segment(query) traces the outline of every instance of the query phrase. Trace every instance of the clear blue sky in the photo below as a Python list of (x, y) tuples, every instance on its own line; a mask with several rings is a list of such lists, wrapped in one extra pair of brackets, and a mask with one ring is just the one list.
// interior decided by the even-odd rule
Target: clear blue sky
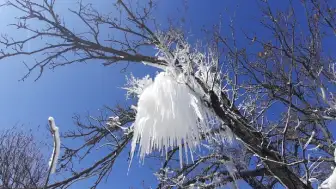
[[(84, 116), (87, 112), (96, 113), (104, 105), (112, 106), (116, 103), (125, 101), (125, 92), (121, 88), (125, 81), (125, 73), (119, 73), (124, 65), (105, 67), (95, 61), (90, 64), (75, 64), (58, 68), (54, 71), (47, 70), (39, 81), (34, 82), (34, 74), (24, 82), (17, 82), (27, 71), (21, 61), (26, 60), (31, 60), (38, 57), (17, 57), (0, 61), (0, 85), (1, 89), (0, 108), (0, 128), (8, 128), (18, 123), (24, 124), (25, 129), (31, 128), (36, 129), (42, 125), (41, 133), (36, 134), (44, 140), (51, 140), (44, 128), (47, 123), (48, 116), (53, 116), (62, 132), (72, 128), (72, 116), (75, 112)], [(213, 24), (218, 24), (221, 13), (223, 20), (222, 33), (229, 33), (228, 24), (229, 16), (236, 14), (235, 25), (241, 28), (257, 31), (258, 11), (255, 1), (243, 0), (216, 0), (212, 1), (204, 0), (189, 0), (186, 13), (182, 6), (183, 0), (161, 0), (155, 14), (163, 28), (167, 26), (166, 21), (168, 16), (183, 15), (186, 21), (184, 29), (190, 33), (190, 40), (200, 39), (204, 40), (206, 36), (200, 32), (201, 27), (211, 28)], [(128, 164), (125, 155), (120, 157), (109, 179), (97, 188), (104, 189), (125, 189), (130, 187), (141, 188), (142, 179), (146, 181), (144, 185), (150, 185), (155, 182), (151, 169), (151, 164), (147, 162), (143, 167), (135, 160), (128, 177), (127, 172)], [(6, 27), (13, 19), (16, 14), (10, 10), (0, 9), (0, 23), (1, 33), (9, 33), (18, 37), (24, 35), (15, 31), (14, 27)], [(65, 21), (78, 31), (83, 29), (67, 11), (68, 6), (76, 9), (72, 0), (56, 1), (59, 10), (65, 17)], [(87, 0), (83, 2), (91, 2), (102, 11), (107, 12), (113, 9), (112, 4), (113, 0)], [(143, 76), (149, 68), (141, 65), (131, 65), (127, 70), (126, 74), (133, 73), (137, 76)], [(71, 188), (86, 188), (88, 183), (84, 182), (76, 185)], [(98, 159), (101, 152), (97, 152)], [(32, 47), (39, 44), (30, 44)], [(150, 74), (154, 69), (149, 69)]]

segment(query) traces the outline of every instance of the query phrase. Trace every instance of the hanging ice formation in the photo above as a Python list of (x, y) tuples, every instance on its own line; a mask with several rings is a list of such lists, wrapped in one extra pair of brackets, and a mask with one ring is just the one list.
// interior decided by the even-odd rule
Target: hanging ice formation
[(182, 165), (182, 152), (183, 147), (187, 157), (189, 151), (193, 151), (199, 144), (201, 140), (200, 131), (207, 129), (207, 113), (205, 110), (200, 99), (185, 83), (185, 82), (181, 76), (174, 77), (174, 73), (171, 71), (165, 71), (158, 74), (155, 78), (154, 82), (145, 88), (139, 96), (136, 119), (134, 125), (134, 134), (132, 144), (132, 155), (134, 152), (138, 141), (139, 143), (139, 147), (140, 159), (144, 159), (145, 155), (149, 154), (154, 150), (167, 150), (174, 147), (179, 147), (179, 153), (181, 165)]

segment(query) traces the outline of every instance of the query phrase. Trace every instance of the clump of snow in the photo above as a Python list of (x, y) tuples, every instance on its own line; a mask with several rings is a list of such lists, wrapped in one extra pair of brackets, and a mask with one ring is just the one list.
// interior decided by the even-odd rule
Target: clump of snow
[(55, 123), (55, 122), (53, 117), (49, 117), (48, 119), (52, 134), (53, 134), (54, 144), (53, 152), (49, 162), (49, 165), (50, 173), (55, 173), (58, 159), (59, 158), (60, 150), (60, 139), (59, 130)]
[(106, 125), (107, 125), (111, 128), (114, 128), (120, 126), (121, 124), (118, 116), (114, 116), (116, 117), (109, 117), (107, 122)]
[(334, 168), (333, 172), (329, 178), (328, 178), (324, 181), (323, 182), (319, 187), (319, 189), (335, 189), (336, 187), (336, 169)]
[[(334, 168), (333, 171), (333, 173), (324, 181), (322, 183), (319, 187), (319, 189), (336, 189), (336, 168)], [(334, 156), (334, 160), (336, 164), (336, 149), (335, 147)]]
[(194, 150), (200, 143), (201, 139), (200, 132), (208, 127), (207, 120), (207, 113), (202, 103), (198, 97), (185, 83), (183, 76), (179, 75), (170, 70), (159, 73), (155, 78), (154, 82), (147, 87), (143, 91), (139, 96), (136, 119), (134, 125), (134, 133), (131, 152), (133, 158), (133, 155), (138, 141), (139, 143), (139, 147), (140, 159), (143, 160), (145, 156), (155, 150), (166, 151), (170, 148), (179, 147), (180, 164), (182, 167), (182, 158), (183, 148), (184, 146), (184, 151), (187, 155), (189, 150)]

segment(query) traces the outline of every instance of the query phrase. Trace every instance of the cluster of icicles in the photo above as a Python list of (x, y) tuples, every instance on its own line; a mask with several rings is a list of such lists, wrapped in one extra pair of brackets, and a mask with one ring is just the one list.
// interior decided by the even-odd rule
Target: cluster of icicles
[(177, 147), (179, 148), (179, 153), (180, 165), (182, 166), (183, 153), (185, 153), (185, 157), (188, 162), (189, 153), (192, 161), (193, 160), (192, 153), (202, 140), (200, 131), (208, 130), (208, 121), (209, 113), (196, 93), (187, 85), (184, 77), (169, 71), (158, 73), (153, 82), (143, 90), (143, 91), (139, 96), (136, 119), (134, 125), (134, 133), (131, 152), (132, 158), (138, 142), (140, 160), (143, 161), (145, 156), (156, 150), (167, 153), (171, 149)]

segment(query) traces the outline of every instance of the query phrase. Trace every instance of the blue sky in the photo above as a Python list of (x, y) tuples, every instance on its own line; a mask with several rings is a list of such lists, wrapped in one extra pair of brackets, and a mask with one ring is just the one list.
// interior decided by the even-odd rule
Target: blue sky
[[(16, 57), (0, 61), (0, 85), (1, 89), (0, 108), (0, 125), (2, 129), (9, 128), (18, 123), (23, 125), (24, 129), (30, 129), (37, 130), (40, 125), (41, 127), (36, 135), (42, 140), (52, 141), (45, 128), (48, 116), (53, 116), (62, 132), (73, 128), (72, 117), (74, 113), (85, 115), (89, 112), (94, 114), (104, 105), (114, 106), (117, 102), (121, 103), (125, 101), (125, 91), (121, 88), (125, 83), (125, 73), (119, 72), (125, 65), (120, 64), (107, 67), (102, 66), (99, 62), (92, 62), (88, 64), (75, 64), (46, 71), (38, 81), (34, 82), (34, 75), (23, 82), (18, 81), (26, 72), (25, 66), (20, 62), (34, 59), (39, 57)], [(162, 28), (167, 27), (167, 17), (184, 16), (186, 20), (183, 29), (190, 33), (189, 40), (194, 41), (198, 39), (204, 40), (207, 36), (199, 30), (203, 27), (211, 28), (213, 24), (217, 24), (222, 14), (223, 22), (222, 32), (227, 34), (230, 32), (227, 26), (229, 19), (235, 14), (235, 25), (250, 31), (260, 32), (257, 26), (258, 18), (258, 9), (255, 1), (239, 0), (225, 0), (204, 1), (198, 0), (188, 1), (188, 9), (184, 10), (182, 0), (161, 0), (155, 14)], [(126, 160), (126, 153), (118, 161), (109, 179), (98, 188), (103, 189), (122, 189), (132, 187), (141, 188), (142, 179), (146, 181), (144, 185), (151, 185), (156, 181), (152, 175), (151, 164), (140, 165), (135, 160), (128, 176), (127, 172), (128, 164)], [(7, 9), (0, 9), (0, 26), (2, 33), (7, 33), (19, 37), (24, 34), (16, 32), (15, 28), (6, 26), (17, 13)], [(66, 16), (65, 21), (78, 31), (83, 29), (67, 11), (67, 7), (75, 7), (75, 0), (56, 1), (60, 13)], [(133, 73), (137, 76), (143, 76), (147, 73), (154, 73), (154, 69), (150, 69), (145, 66), (132, 64), (128, 67), (126, 74)], [(112, 8), (112, 0), (104, 0), (94, 1), (87, 0), (83, 2), (92, 2), (100, 11), (109, 12)], [(86, 188), (88, 183), (82, 182), (71, 188)], [(276, 7), (281, 7), (282, 3), (277, 3)], [(97, 151), (97, 159), (101, 155)], [(30, 44), (33, 48), (36, 44)], [(264, 37), (268, 38), (267, 33)]]

